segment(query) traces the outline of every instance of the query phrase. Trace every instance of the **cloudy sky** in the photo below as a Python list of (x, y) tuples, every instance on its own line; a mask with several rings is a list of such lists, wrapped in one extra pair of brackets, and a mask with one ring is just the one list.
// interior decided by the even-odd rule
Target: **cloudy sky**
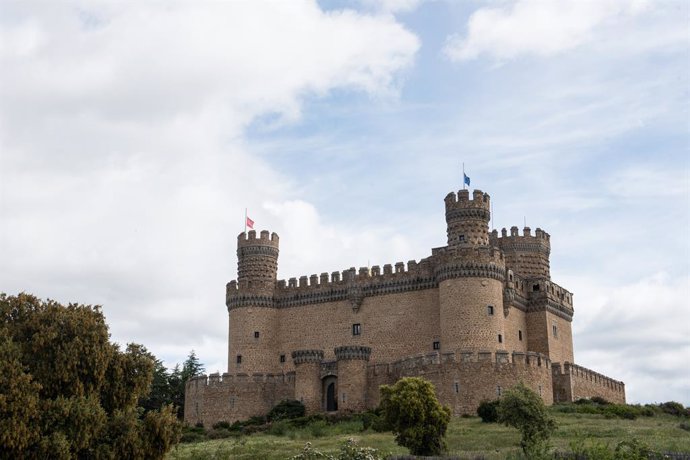
[(0, 1), (0, 292), (30, 292), (47, 299), (103, 305), (114, 341), (142, 343), (171, 366), (194, 348), (209, 371), (225, 371), (228, 315), (224, 304), (225, 283), (236, 277), (236, 235), (242, 231), (245, 206), (258, 227), (281, 235), (280, 278), (423, 258), (445, 243), (444, 195), (460, 188), (462, 162), (474, 186), (492, 195), (495, 227), (541, 227), (552, 235), (552, 278), (575, 293), (575, 362), (626, 382), (628, 398), (634, 402), (678, 400), (690, 406), (690, 194), (688, 154), (690, 93), (688, 3), (683, 1), (446, 1), (138, 2), (74, 1)]

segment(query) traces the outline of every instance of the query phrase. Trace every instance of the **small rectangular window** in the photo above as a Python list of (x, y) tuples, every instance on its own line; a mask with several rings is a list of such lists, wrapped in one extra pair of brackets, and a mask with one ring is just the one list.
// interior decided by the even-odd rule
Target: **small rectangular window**
[(497, 386), (496, 389), (496, 395), (500, 397), (502, 393), (502, 391), (501, 386)]
[(242, 360), (242, 355), (237, 355), (236, 358), (236, 362), (237, 364), (241, 364)]
[(553, 324), (552, 327), (553, 337), (556, 338), (558, 337), (558, 334), (557, 325)]
[(455, 382), (454, 385), (454, 390), (457, 395), (459, 392), (460, 387), (458, 382)]
[(502, 334), (498, 334), (498, 341), (499, 343), (503, 343), (503, 339)]
[(459, 242), (464, 243), (465, 241), (465, 236), (463, 235), (459, 235)]
[(540, 290), (540, 288), (539, 284), (534, 284), (532, 290), (535, 291), (535, 292)]
[(280, 357), (280, 363), (285, 363), (286, 361), (286, 356), (283, 354), (281, 354)]
[(440, 350), (440, 342), (438, 341), (434, 341), (433, 344), (433, 350)]
[(523, 335), (521, 330), (518, 331), (519, 340), (522, 341), (523, 339)]
[(342, 394), (342, 402), (346, 402), (346, 394), (344, 391)]
[(258, 332), (260, 331), (255, 331), (254, 334), (254, 338), (259, 338), (260, 333)]
[(487, 307), (487, 314), (491, 316), (492, 315), (494, 315), (494, 307), (490, 305), (488, 306)]
[(357, 323), (352, 325), (352, 335), (355, 336), (361, 335), (361, 324)]

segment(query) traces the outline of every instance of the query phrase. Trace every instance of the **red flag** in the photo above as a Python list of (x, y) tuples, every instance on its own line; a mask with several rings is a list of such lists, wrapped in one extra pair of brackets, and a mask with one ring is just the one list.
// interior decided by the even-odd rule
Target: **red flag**
[(246, 226), (251, 229), (253, 229), (254, 221), (252, 220), (248, 217), (246, 217)]

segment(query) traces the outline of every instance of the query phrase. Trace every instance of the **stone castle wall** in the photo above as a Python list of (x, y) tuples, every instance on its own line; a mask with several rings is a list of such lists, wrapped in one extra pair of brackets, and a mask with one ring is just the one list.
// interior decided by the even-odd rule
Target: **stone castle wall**
[(621, 404), (625, 404), (625, 383), (615, 380), (591, 370), (571, 363), (565, 362), (563, 365), (557, 364), (552, 367), (552, 373), (554, 385), (554, 396), (555, 402), (577, 401), (578, 399), (585, 398), (600, 397), (605, 399), (610, 402)]
[(242, 374), (235, 375), (223, 374), (222, 378), (219, 374), (204, 375), (192, 378), (185, 385), (185, 422), (189, 424), (202, 423), (205, 427), (210, 427), (215, 423), (221, 421), (233, 422), (237, 420), (244, 420), (256, 415), (264, 415), (279, 402), (286, 399), (294, 399), (295, 391), (295, 373), (283, 374), (256, 374), (252, 375)]
[(467, 351), (456, 353), (437, 353), (401, 360), (394, 363), (370, 366), (368, 370), (369, 381), (367, 407), (376, 407), (380, 401), (379, 386), (393, 384), (402, 377), (421, 377), (433, 382), (439, 402), (450, 407), (454, 415), (468, 414), (475, 415), (480, 401), (497, 399), (505, 391), (521, 381), (540, 395), (546, 404), (553, 404), (551, 369), (550, 362), (546, 356), (534, 353), (482, 352)]

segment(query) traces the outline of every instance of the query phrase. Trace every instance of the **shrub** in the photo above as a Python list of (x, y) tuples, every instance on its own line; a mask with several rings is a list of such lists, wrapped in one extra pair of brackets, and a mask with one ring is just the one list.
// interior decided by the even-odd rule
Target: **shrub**
[(363, 427), (363, 431), (370, 429), (376, 432), (382, 432), (391, 431), (392, 428), (387, 424), (385, 419), (382, 414), (380, 408), (376, 408), (378, 409), (369, 410), (360, 415), (361, 416)]
[(230, 430), (231, 425), (230, 424), (229, 422), (225, 421), (220, 421), (212, 425), (212, 428), (215, 429), (223, 429)]
[(679, 428), (684, 430), (686, 431), (690, 431), (690, 423), (686, 421), (679, 423)]
[(308, 429), (312, 437), (317, 438), (325, 436), (327, 432), (327, 422), (324, 420), (320, 420), (312, 423), (308, 425)]
[(611, 403), (603, 397), (595, 396), (591, 398), (590, 397), (591, 402), (596, 404), (603, 405), (610, 405)]
[(215, 428), (213, 429), (208, 431), (206, 436), (210, 439), (222, 439), (230, 437), (232, 434), (229, 429), (221, 428)]
[(441, 406), (436, 397), (433, 385), (429, 381), (419, 378), (402, 378), (393, 386), (380, 386), (381, 398), (380, 406), (385, 421), (396, 435), (395, 439), (398, 444), (408, 448), (413, 455), (437, 455), (445, 450), (445, 442), (444, 438), (450, 418), (451, 413), (449, 408)]
[(686, 416), (690, 415), (690, 411), (689, 411), (680, 403), (673, 401), (669, 401), (659, 405), (660, 408), (664, 413), (676, 416), (681, 416), (685, 415)]
[(283, 420), (278, 420), (280, 421), (273, 422), (270, 426), (266, 431), (266, 433), (271, 435), (278, 436), (284, 436), (288, 431), (289, 427), (287, 422)]
[(526, 386), (522, 382), (506, 392), (500, 400), (498, 410), (500, 422), (518, 429), (522, 435), (521, 444), (523, 451), (528, 458), (534, 458), (537, 453), (541, 454), (551, 434), (556, 429), (556, 423), (548, 414), (545, 406), (540, 396)]
[(498, 408), (500, 401), (498, 400), (491, 401), (482, 401), (479, 406), (477, 410), (477, 414), (481, 419), (483, 423), (494, 423), (498, 422)]
[(294, 400), (283, 400), (271, 409), (266, 418), (270, 421), (274, 421), (286, 419), (293, 419), (305, 416), (305, 406), (300, 401)]

